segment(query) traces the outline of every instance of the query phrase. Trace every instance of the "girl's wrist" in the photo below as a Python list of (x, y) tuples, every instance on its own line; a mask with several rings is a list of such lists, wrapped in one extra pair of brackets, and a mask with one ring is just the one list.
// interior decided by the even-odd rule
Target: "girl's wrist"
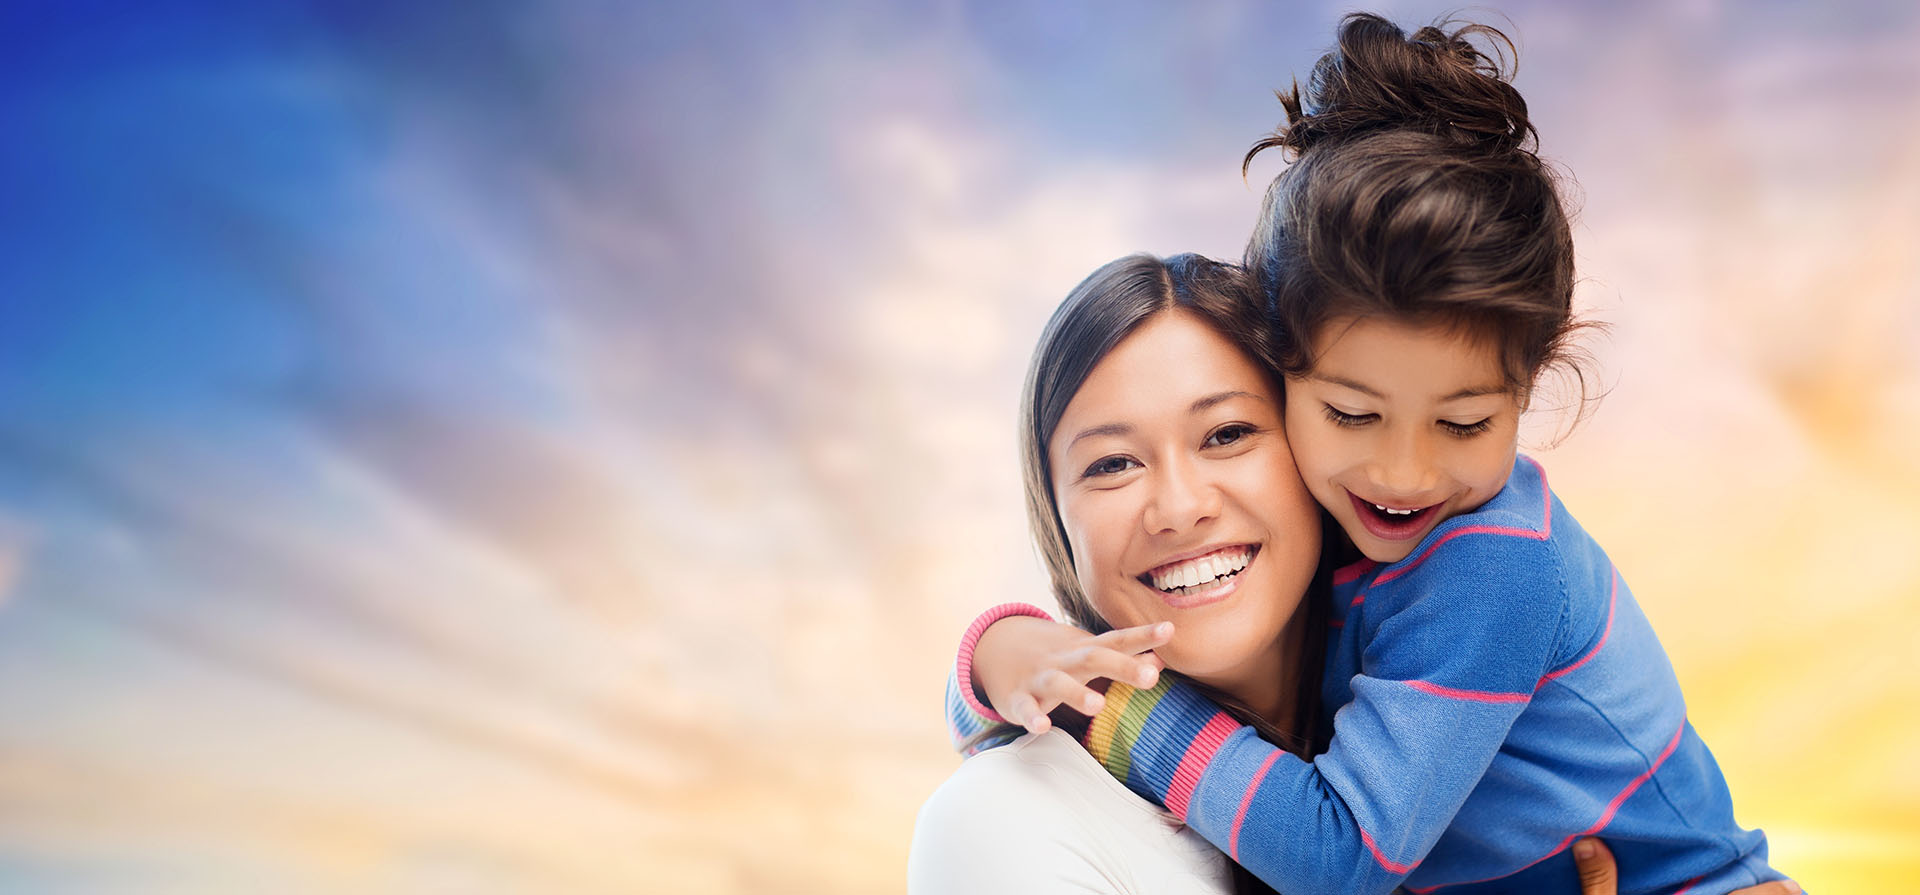
[(955, 676), (962, 698), (975, 713), (995, 723), (1010, 723), (981, 698), (973, 676), (973, 658), (980, 636), (994, 623), (1004, 618), (1015, 616), (1027, 616), (1052, 621), (1052, 616), (1043, 609), (1030, 604), (1010, 602), (989, 608), (974, 619), (964, 634), (956, 657)]

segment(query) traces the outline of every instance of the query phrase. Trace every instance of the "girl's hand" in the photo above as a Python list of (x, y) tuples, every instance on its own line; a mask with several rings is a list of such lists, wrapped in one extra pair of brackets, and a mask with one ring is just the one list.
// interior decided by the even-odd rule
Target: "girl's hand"
[(1118, 629), (1096, 636), (1069, 625), (1031, 617), (1015, 616), (997, 620), (982, 633), (974, 649), (972, 685), (986, 695), (989, 704), (1006, 719), (1038, 734), (1052, 727), (1048, 714), (1059, 705), (1090, 716), (1104, 705), (1104, 696), (1087, 684), (1105, 679), (1121, 680), (1144, 689), (1153, 687), (1164, 664), (1150, 651), (1168, 642), (1173, 634), (1172, 622)]
[[(1598, 838), (1585, 838), (1575, 844), (1574, 854), (1581, 882), (1581, 895), (1616, 895), (1618, 878), (1616, 865), (1610, 851)], [(1770, 882), (1733, 891), (1730, 895), (1800, 895), (1802, 889), (1790, 880)]]

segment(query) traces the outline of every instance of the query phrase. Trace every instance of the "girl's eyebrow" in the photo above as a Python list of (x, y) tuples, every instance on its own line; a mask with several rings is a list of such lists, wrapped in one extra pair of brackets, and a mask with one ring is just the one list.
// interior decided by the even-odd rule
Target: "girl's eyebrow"
[(1344, 387), (1384, 401), (1386, 397), (1378, 391), (1360, 382), (1340, 376), (1321, 373), (1311, 373), (1306, 378)]
[[(1385, 396), (1378, 391), (1358, 381), (1339, 376), (1315, 373), (1307, 376), (1308, 379), (1320, 381), (1354, 390), (1380, 400), (1386, 400)], [(1440, 403), (1498, 394), (1505, 394), (1510, 390), (1504, 385), (1481, 385), (1458, 390), (1439, 399)]]
[(1505, 385), (1483, 385), (1475, 387), (1463, 388), (1440, 399), (1442, 403), (1458, 400), (1489, 395), (1506, 394), (1509, 390)]

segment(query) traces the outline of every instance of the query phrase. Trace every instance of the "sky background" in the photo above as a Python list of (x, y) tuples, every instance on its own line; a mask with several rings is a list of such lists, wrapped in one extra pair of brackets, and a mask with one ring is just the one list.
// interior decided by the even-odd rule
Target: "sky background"
[[(953, 767), (938, 709), (943, 675), (965, 621), (1002, 599), (1044, 600), (1043, 575), (1025, 536), (1013, 431), (1018, 382), (1042, 321), (1071, 286), (1100, 263), (1133, 251), (1238, 256), (1279, 158), (1263, 156), (1243, 184), (1238, 159), (1280, 116), (1270, 91), (1310, 66), (1346, 5), (1271, 2), (976, 4), (15, 3), (0, 13), (0, 892), (898, 892), (915, 810)], [(1608, 549), (1660, 632), (1747, 825), (1767, 829), (1777, 865), (1819, 893), (1879, 892), (1920, 875), (1920, 463), (1920, 6), (1893, 3), (1512, 3), (1480, 16), (1510, 29), (1545, 154), (1572, 174), (1583, 310), (1612, 329), (1590, 345), (1609, 392), (1589, 421), (1549, 448), (1566, 415), (1538, 413), (1529, 442), (1567, 504)], [(1406, 24), (1430, 20), (1444, 7), (1396, 1), (1373, 7)]]

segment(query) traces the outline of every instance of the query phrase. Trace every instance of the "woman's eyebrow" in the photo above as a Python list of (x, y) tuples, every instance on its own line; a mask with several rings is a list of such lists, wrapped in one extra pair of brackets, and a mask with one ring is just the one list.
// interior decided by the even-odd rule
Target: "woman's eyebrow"
[[(1228, 390), (1205, 396), (1190, 404), (1190, 413), (1199, 413), (1230, 400), (1244, 398), (1263, 401), (1268, 400), (1260, 395), (1241, 390)], [(1109, 423), (1080, 430), (1068, 443), (1068, 448), (1082, 439), (1103, 436), (1126, 436), (1134, 433), (1136, 427), (1126, 423)]]
[(1263, 397), (1249, 392), (1238, 390), (1229, 390), (1202, 397), (1194, 402), (1190, 407), (1190, 413), (1200, 413), (1229, 400), (1237, 398), (1246, 398), (1265, 401)]
[(1080, 431), (1068, 443), (1067, 448), (1071, 449), (1074, 444), (1085, 438), (1105, 436), (1124, 436), (1132, 434), (1134, 430), (1133, 425), (1122, 423), (1110, 423), (1092, 427)]

